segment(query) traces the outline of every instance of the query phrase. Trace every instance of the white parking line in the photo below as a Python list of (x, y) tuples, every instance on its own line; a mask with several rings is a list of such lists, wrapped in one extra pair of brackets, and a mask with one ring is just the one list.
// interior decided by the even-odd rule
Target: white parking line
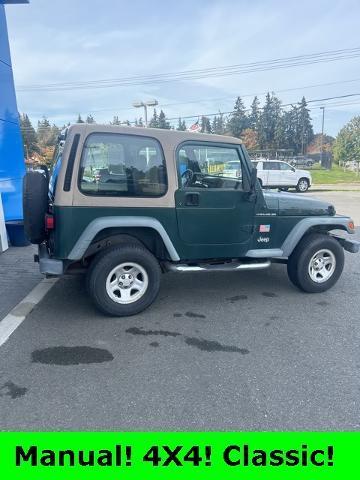
[(26, 317), (33, 309), (44, 297), (57, 281), (57, 277), (52, 279), (44, 279), (19, 303), (12, 309), (10, 313), (0, 320), (0, 347), (7, 341), (15, 330), (19, 327)]

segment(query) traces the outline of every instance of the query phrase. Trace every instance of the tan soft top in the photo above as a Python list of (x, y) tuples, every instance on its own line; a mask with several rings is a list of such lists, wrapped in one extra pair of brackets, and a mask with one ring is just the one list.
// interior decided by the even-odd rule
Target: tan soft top
[(186, 140), (217, 142), (223, 143), (238, 144), (242, 143), (240, 139), (230, 136), (201, 133), (194, 133), (187, 131), (182, 131), (154, 128), (120, 126), (101, 124), (74, 124), (69, 127), (69, 133), (76, 134), (74, 133), (87, 134), (97, 132), (101, 132), (118, 133), (130, 135), (134, 135), (149, 136), (160, 140), (163, 145), (166, 144), (174, 146)]
[[(76, 134), (80, 134), (80, 140), (73, 168), (73, 173), (70, 191), (66, 191), (62, 188), (56, 188), (55, 204), (65, 206), (77, 206), (81, 207), (90, 206), (94, 206), (111, 207), (115, 206), (124, 207), (175, 207), (174, 193), (178, 186), (178, 182), (175, 156), (175, 152), (178, 145), (185, 141), (197, 141), (217, 143), (236, 144), (241, 144), (240, 140), (234, 137), (218, 135), (195, 133), (183, 131), (160, 129), (94, 124), (75, 124), (69, 127), (63, 154), (64, 158), (68, 158), (73, 140)], [(77, 178), (83, 146), (87, 136), (92, 133), (116, 133), (151, 137), (157, 139), (162, 145), (165, 154), (168, 177), (168, 189), (166, 193), (163, 197), (144, 198), (138, 197), (101, 197), (84, 195), (79, 189), (77, 183)], [(66, 162), (62, 162), (58, 178), (57, 185), (63, 185), (67, 166)]]

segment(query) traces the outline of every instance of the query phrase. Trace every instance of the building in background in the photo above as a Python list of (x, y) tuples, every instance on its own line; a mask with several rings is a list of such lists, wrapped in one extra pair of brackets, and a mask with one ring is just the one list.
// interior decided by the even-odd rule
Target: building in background
[[(5, 12), (5, 4), (24, 4), (30, 2), (27, 0), (0, 0), (0, 189), (6, 222), (18, 222), (23, 219), (22, 204), (22, 179), (25, 172), (24, 155), (15, 91), (7, 28)], [(9, 234), (11, 240), (10, 230), (11, 224), (10, 223)]]

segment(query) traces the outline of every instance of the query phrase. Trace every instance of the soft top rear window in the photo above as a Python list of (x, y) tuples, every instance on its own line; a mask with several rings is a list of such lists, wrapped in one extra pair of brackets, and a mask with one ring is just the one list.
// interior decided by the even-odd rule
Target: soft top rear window
[(79, 178), (79, 188), (85, 195), (108, 196), (145, 197), (158, 197), (164, 195), (167, 190), (167, 176), (164, 155), (160, 143), (154, 138), (142, 136), (111, 133), (93, 133), (87, 137), (83, 150)]

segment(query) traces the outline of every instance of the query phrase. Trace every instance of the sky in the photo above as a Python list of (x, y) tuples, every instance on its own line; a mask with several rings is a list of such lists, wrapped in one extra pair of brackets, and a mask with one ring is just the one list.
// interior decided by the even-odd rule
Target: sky
[[(131, 106), (135, 100), (157, 99), (168, 117), (195, 116), (187, 121), (188, 125), (196, 121), (198, 115), (232, 110), (235, 98), (240, 95), (248, 108), (255, 93), (263, 102), (265, 91), (275, 92), (285, 104), (298, 102), (304, 94), (308, 100), (340, 95), (360, 93), (360, 57), (331, 62), (229, 76), (146, 85), (117, 86), (110, 88), (78, 89), (59, 91), (25, 91), (29, 85), (92, 81), (139, 75), (148, 75), (248, 63), (342, 49), (360, 47), (360, 2), (356, 0), (269, 1), (261, 0), (184, 0), (180, 1), (166, 0), (30, 0), (30, 5), (7, 5), (6, 10), (19, 112), (27, 112), (34, 123), (44, 115), (58, 125), (75, 121), (79, 112), (84, 117), (91, 113), (97, 122), (107, 123), (117, 114), (120, 119), (132, 121), (141, 114)], [(325, 105), (325, 133), (335, 136), (341, 127), (360, 111), (360, 95), (346, 99), (348, 105), (335, 105), (339, 100), (313, 104), (311, 112), (315, 132), (321, 132), (321, 105)]]

